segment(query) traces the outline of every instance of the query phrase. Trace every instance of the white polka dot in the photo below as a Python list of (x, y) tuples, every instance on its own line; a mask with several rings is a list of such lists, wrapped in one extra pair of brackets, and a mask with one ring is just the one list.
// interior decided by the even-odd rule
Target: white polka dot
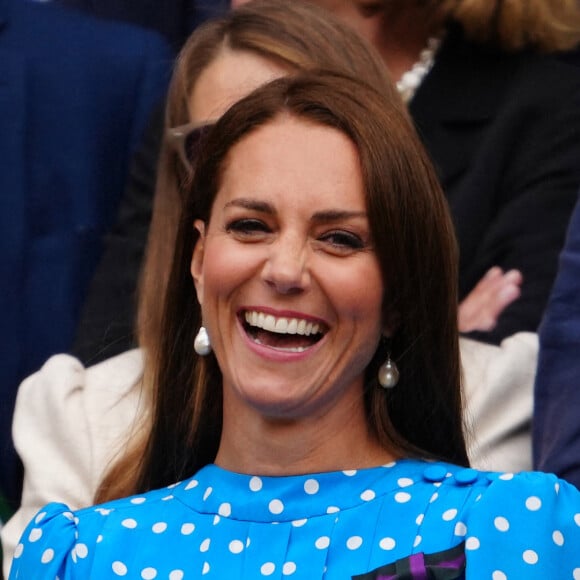
[(446, 511), (442, 514), (442, 519), (446, 521), (450, 521), (456, 518), (458, 511), (457, 509), (450, 509)]
[(297, 568), (295, 563), (293, 562), (287, 562), (285, 563), (284, 563), (282, 571), (283, 575), (288, 576), (294, 574)]
[(46, 515), (46, 512), (41, 512), (36, 516), (34, 520), (36, 524), (39, 524)]
[(361, 492), (360, 498), (364, 501), (372, 501), (376, 496), (375, 492), (372, 490), (365, 490), (362, 494)]
[(267, 562), (262, 565), (260, 571), (261, 569), (261, 574), (264, 576), (269, 576), (273, 574), (275, 570), (275, 564), (271, 562)]
[(414, 481), (412, 479), (408, 478), (399, 478), (397, 482), (399, 487), (405, 488), (406, 487), (412, 486), (414, 483)]
[(199, 482), (197, 480), (193, 479), (186, 485), (184, 489), (187, 491), (196, 488), (199, 484)]
[(180, 530), (182, 535), (188, 535), (192, 534), (195, 529), (195, 525), (192, 523), (186, 523), (181, 526), (181, 530)]
[(72, 552), (71, 550), (71, 555), (72, 561), (76, 564), (78, 559), (77, 556), (75, 549), (73, 548)]
[(501, 571), (497, 570), (492, 573), (492, 580), (507, 580), (507, 576)]
[(438, 499), (439, 495), (436, 491), (431, 497), (429, 501), (431, 503), (435, 502)]
[(100, 534), (97, 536), (96, 543), (101, 543), (103, 539), (103, 536)]
[(54, 550), (49, 548), (44, 551), (41, 557), (41, 561), (44, 565), (52, 561), (54, 557)]
[(218, 509), (218, 513), (222, 516), (225, 517), (229, 517), (231, 514), (231, 504), (226, 502), (220, 505)]
[(564, 537), (561, 531), (556, 530), (552, 535), (552, 538), (554, 542), (557, 546), (563, 546), (565, 542)]
[(147, 567), (141, 571), (141, 578), (144, 580), (152, 580), (156, 578), (157, 576), (157, 571), (156, 569), (151, 567)]
[(349, 537), (346, 543), (348, 549), (353, 550), (359, 549), (363, 542), (363, 538), (359, 536), (352, 536), (350, 537)]
[(30, 542), (35, 542), (39, 540), (42, 536), (42, 530), (39, 528), (33, 528), (30, 533), (28, 538)]
[(280, 514), (283, 512), (284, 508), (284, 504), (279, 499), (275, 499), (270, 501), (269, 506), (269, 511), (274, 514)]
[(576, 525), (580, 527), (580, 513), (576, 514), (575, 513), (574, 520), (576, 524)]
[(494, 519), (494, 525), (498, 531), (505, 532), (509, 530), (510, 526), (510, 524), (508, 520), (504, 517), (499, 516)]
[(480, 542), (478, 538), (472, 536), (467, 539), (465, 545), (467, 550), (475, 550), (479, 549), (480, 545)]
[(419, 514), (416, 519), (415, 522), (417, 525), (421, 525), (423, 523), (424, 519), (424, 514)]
[(219, 523), (221, 518), (220, 517), (219, 515), (215, 515), (213, 519), (213, 524), (214, 526), (218, 524)]
[(542, 504), (541, 500), (537, 497), (535, 496), (531, 496), (526, 500), (525, 504), (527, 509), (531, 511), (536, 511), (540, 509), (542, 505)]
[(137, 505), (142, 504), (146, 502), (146, 498), (144, 497), (135, 497), (130, 500), (131, 503)]
[(115, 561), (112, 565), (112, 569), (114, 573), (118, 576), (124, 576), (126, 575), (128, 571), (127, 567), (123, 562), (119, 561)]
[(162, 533), (166, 530), (168, 526), (167, 523), (163, 522), (156, 522), (152, 527), (152, 531), (157, 534)]
[(389, 551), (395, 548), (396, 544), (395, 540), (393, 538), (389, 537), (384, 537), (386, 538), (381, 539), (379, 543), (380, 548), (383, 550)]
[(455, 528), (454, 532), (456, 536), (460, 536), (462, 537), (466, 535), (467, 533), (467, 529), (466, 525), (462, 522), (458, 522), (455, 527)]
[(250, 537), (247, 537), (246, 542), (246, 548), (250, 546), (251, 541)]
[[(62, 513), (62, 517), (63, 517), (71, 521), (75, 520), (74, 519), (74, 515), (69, 511)], [(101, 508), (94, 510), (96, 511), (100, 511), (104, 515), (108, 515), (112, 510), (108, 510)]]
[(250, 490), (256, 492), (261, 490), (263, 485), (261, 478), (255, 476), (250, 479), (249, 486)]
[(169, 580), (183, 580), (184, 576), (184, 572), (181, 570), (174, 570), (170, 572), (169, 576)]
[(406, 503), (410, 501), (411, 500), (411, 496), (409, 493), (405, 492), (399, 492), (395, 494), (394, 498), (397, 503)]
[(244, 548), (244, 543), (239, 540), (234, 540), (230, 542), (229, 547), (229, 551), (234, 554), (238, 554), (242, 552)]
[(306, 494), (313, 495), (319, 492), (319, 483), (317, 480), (313, 479), (309, 479), (305, 481), (304, 486), (304, 490)]
[(203, 568), (202, 569), (202, 573), (203, 575), (207, 574), (210, 570), (210, 566), (208, 562), (204, 562)]
[(336, 506), (329, 506), (326, 511), (327, 514), (331, 514), (340, 512), (340, 508)]
[(576, 580), (580, 580), (580, 568), (575, 568), (573, 571), (573, 579)]
[[(104, 516), (108, 515), (110, 514), (112, 510), (103, 508), (97, 508), (94, 510)], [(73, 520), (72, 514), (70, 514), (70, 518), (69, 519)], [(66, 517), (69, 515), (67, 514), (62, 514)]]
[(83, 543), (77, 543), (74, 549), (76, 553), (79, 558), (83, 559), (87, 557), (88, 555), (88, 547)]
[(317, 539), (315, 543), (316, 548), (321, 549), (327, 549), (330, 544), (330, 538), (327, 536), (322, 536)]
[(560, 490), (560, 486), (559, 482), (556, 482), (554, 486), (555, 492), (558, 496)]
[(343, 473), (346, 476), (351, 477), (357, 474), (357, 470), (344, 470)]
[(514, 478), (514, 474), (512, 473), (505, 473), (500, 476), (499, 475), (499, 479), (506, 481), (512, 480)]
[(131, 518), (124, 519), (121, 523), (122, 526), (129, 529), (133, 529), (137, 527), (137, 521)]
[(200, 547), (200, 552), (207, 552), (209, 549), (211, 543), (211, 539), (209, 538), (207, 538), (201, 542)]
[(16, 547), (13, 555), (14, 559), (19, 559), (22, 554), (24, 549), (24, 545), (21, 543), (19, 543)]
[(173, 495), (169, 495), (164, 497), (163, 496), (162, 501), (168, 501), (174, 499), (174, 496)]
[(533, 565), (537, 563), (539, 558), (538, 559), (538, 554), (533, 550), (525, 550), (523, 554), (523, 560), (527, 563)]
[(422, 537), (419, 535), (418, 534), (415, 538), (413, 546), (416, 547), (422, 542)]
[(210, 486), (211, 487), (207, 487), (203, 495), (203, 499), (204, 501), (208, 499), (211, 494), (213, 490), (214, 489)]
[(296, 520), (292, 521), (292, 526), (295, 527), (300, 527), (304, 526), (307, 522), (307, 519), (299, 519), (301, 520)]
[(182, 482), (175, 482), (177, 483), (173, 483), (167, 486), (166, 489), (173, 489)]

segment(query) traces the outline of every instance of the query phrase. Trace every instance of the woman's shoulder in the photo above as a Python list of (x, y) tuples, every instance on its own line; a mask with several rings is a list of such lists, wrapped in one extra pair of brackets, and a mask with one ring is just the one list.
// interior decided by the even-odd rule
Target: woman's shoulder
[(19, 388), (18, 399), (20, 404), (27, 403), (32, 404), (36, 402), (38, 406), (43, 408), (47, 405), (60, 407), (74, 392), (98, 389), (105, 396), (124, 396), (138, 380), (142, 372), (143, 366), (143, 355), (139, 349), (133, 349), (91, 367), (86, 367), (76, 358), (67, 354), (60, 354), (50, 357), (39, 370), (24, 380)]

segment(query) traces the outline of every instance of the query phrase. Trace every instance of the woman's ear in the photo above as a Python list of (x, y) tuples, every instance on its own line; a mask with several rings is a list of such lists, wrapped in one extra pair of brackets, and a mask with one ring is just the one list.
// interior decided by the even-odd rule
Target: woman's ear
[(198, 301), (201, 305), (203, 302), (203, 267), (205, 244), (205, 223), (200, 219), (194, 221), (194, 228), (199, 232), (199, 237), (194, 248), (192, 257), (190, 270), (196, 290)]

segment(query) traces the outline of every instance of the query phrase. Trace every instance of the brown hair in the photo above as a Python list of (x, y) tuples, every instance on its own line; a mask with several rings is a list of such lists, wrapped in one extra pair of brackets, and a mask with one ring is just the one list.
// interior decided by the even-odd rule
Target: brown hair
[(221, 374), (213, 353), (204, 358), (193, 354), (193, 342), (202, 320), (190, 271), (191, 256), (199, 233), (191, 226), (196, 218), (208, 222), (229, 150), (255, 129), (284, 114), (335, 128), (349, 137), (357, 147), (365, 186), (367, 210), (374, 244), (386, 289), (383, 305), (384, 313), (393, 313), (399, 323), (390, 346), (402, 374), (398, 386), (390, 392), (378, 387), (376, 378), (378, 365), (386, 356), (380, 344), (366, 374), (365, 400), (368, 425), (383, 446), (404, 456), (437, 458), (467, 465), (462, 425), (459, 354), (456, 312), (457, 248), (447, 205), (433, 169), (398, 98), (387, 97), (357, 79), (322, 72), (280, 79), (261, 87), (229, 109), (208, 134), (199, 156), (177, 236), (176, 250), (166, 297), (154, 407), (153, 425), (140, 468), (136, 492), (158, 487), (190, 475), (214, 459), (218, 449), (222, 422)]
[[(275, 0), (256, 0), (200, 27), (190, 37), (178, 57), (169, 90), (166, 108), (166, 127), (179, 126), (190, 122), (188, 104), (193, 89), (201, 73), (225, 48), (248, 51), (279, 63), (295, 71), (322, 68), (341, 71), (361, 78), (392, 99), (397, 99), (396, 90), (389, 79), (383, 63), (370, 46), (345, 24), (325, 11), (313, 5), (297, 1)], [(143, 379), (144, 397), (151, 397), (151, 385), (155, 382), (162, 332), (162, 310), (182, 207), (182, 186), (188, 183), (191, 177), (184, 168), (178, 155), (165, 140), (162, 146), (152, 221), (140, 290), (140, 300), (137, 324), (140, 344), (145, 353), (145, 370)], [(151, 424), (151, 417), (145, 416), (120, 456), (105, 476), (95, 496), (95, 501), (102, 501), (130, 494), (134, 491), (137, 471)]]

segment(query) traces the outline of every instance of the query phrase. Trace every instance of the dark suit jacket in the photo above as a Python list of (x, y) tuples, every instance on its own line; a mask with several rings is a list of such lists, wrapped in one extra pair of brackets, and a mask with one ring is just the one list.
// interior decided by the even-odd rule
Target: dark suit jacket
[(104, 24), (51, 5), (18, 0), (0, 0), (0, 238), (2, 257), (0, 261), (0, 312), (3, 342), (0, 352), (0, 487), (13, 496), (15, 492), (9, 436), (14, 395), (21, 379), (36, 369), (53, 353), (69, 350), (84, 294), (100, 254), (102, 234), (112, 223), (128, 170), (128, 161), (152, 109), (164, 94), (172, 57), (164, 41), (156, 35), (124, 25)]
[(93, 15), (104, 18), (125, 21), (156, 30), (165, 36), (175, 51), (179, 50), (193, 29), (208, 18), (218, 15), (229, 6), (229, 0), (55, 0), (62, 5), (83, 10)]
[(576, 69), (551, 59), (524, 53), (510, 55), (483, 48), (465, 40), (459, 27), (451, 27), (434, 67), (421, 86), (410, 106), (412, 116), (439, 173), (455, 221), (461, 254), (459, 286), (461, 298), (469, 292), (490, 267), (519, 268), (524, 276), (522, 296), (504, 312), (495, 330), (490, 333), (473, 333), (473, 337), (496, 343), (513, 332), (537, 329), (556, 273), (558, 254), (563, 244), (567, 225), (580, 184), (580, 76)]
[(533, 428), (533, 444), (534, 468), (555, 473), (580, 488), (580, 201), (572, 217), (565, 246), (560, 258), (559, 270), (540, 329), (540, 349), (535, 388), (535, 402)]

